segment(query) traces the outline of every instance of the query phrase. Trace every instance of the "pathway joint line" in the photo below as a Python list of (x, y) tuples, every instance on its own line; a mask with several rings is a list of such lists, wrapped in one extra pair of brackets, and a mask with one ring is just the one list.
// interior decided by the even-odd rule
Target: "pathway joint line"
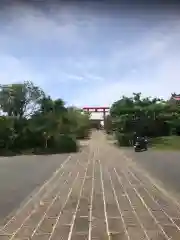
[(46, 181), (44, 183), (36, 193), (30, 198), (29, 199), (23, 206), (18, 209), (14, 216), (12, 216), (8, 222), (1, 228), (0, 227), (0, 231), (4, 230), (8, 225), (9, 224), (21, 213), (30, 202), (34, 200), (47, 185), (52, 181), (64, 166), (72, 157), (70, 154), (63, 162), (64, 163), (61, 163), (60, 167), (57, 169), (56, 170), (50, 178)]
[[(35, 209), (33, 209), (30, 213), (23, 221), (19, 228), (16, 229), (11, 236), (10, 240), (13, 240), (16, 234), (19, 232), (26, 222), (26, 220), (27, 222), (34, 213)], [(52, 188), (51, 188), (49, 192), (45, 192), (47, 193), (42, 197), (47, 197), (49, 193), (50, 194), (58, 185), (58, 184), (56, 185)], [(55, 183), (59, 183), (59, 181), (62, 177), (64, 175), (65, 171), (60, 174), (62, 175), (60, 175)], [(72, 174), (72, 170), (70, 173), (69, 171), (68, 177)], [(67, 183), (67, 179), (66, 179), (63, 185), (66, 183)], [(55, 198), (57, 199), (58, 197), (56, 194)], [(32, 237), (35, 235), (33, 234), (31, 237)], [(37, 232), (38, 227), (36, 230)], [(61, 191), (57, 192), (60, 193), (60, 192)], [(76, 163), (77, 165), (77, 160)], [(47, 209), (46, 211), (48, 211)]]
[(123, 217), (122, 210), (118, 201), (118, 199), (115, 189), (112, 179), (112, 178), (109, 172), (107, 173), (109, 173), (109, 177), (110, 179), (111, 185), (113, 192), (115, 200), (117, 205), (121, 220), (122, 220), (123, 228), (125, 232), (127, 239), (130, 240), (130, 237), (128, 233), (126, 224)]
[(78, 200), (75, 211), (73, 215), (70, 229), (68, 237), (68, 240), (71, 240), (72, 236), (73, 229), (77, 213), (79, 206), (82, 193), (84, 185), (86, 178), (88, 168), (91, 161), (91, 158), (89, 158), (86, 168), (82, 184), (81, 185), (80, 191), (79, 195)]
[(132, 171), (128, 169), (128, 170), (133, 177), (142, 184), (143, 188), (148, 195), (153, 201), (160, 209), (167, 217), (171, 222), (173, 226), (175, 226), (180, 232), (180, 227), (173, 221), (172, 217), (170, 217), (160, 205), (154, 198), (150, 193), (145, 186), (146, 185), (142, 182), (136, 177), (135, 176)]
[[(31, 237), (32, 238), (35, 234), (43, 221), (47, 216), (47, 213), (53, 205), (56, 200), (57, 200), (60, 195), (62, 189), (59, 191), (58, 192), (55, 197), (49, 205), (47, 209), (46, 208), (46, 212), (45, 212), (37, 225), (32, 234)], [(72, 172), (70, 172), (67, 177), (67, 178), (71, 176), (69, 175), (72, 175)], [(67, 184), (67, 180), (65, 180), (63, 184), (63, 186), (66, 182)], [(48, 218), (49, 220), (49, 217)]]
[[(168, 194), (167, 191), (160, 186), (158, 185), (160, 184), (155, 183), (150, 175), (146, 173), (146, 175), (142, 174), (142, 170), (141, 172), (142, 169), (140, 169), (141, 173), (145, 179), (146, 178), (152, 185), (152, 186), (162, 193), (162, 195), (166, 196), (169, 199), (178, 207), (179, 210), (180, 208), (180, 202), (179, 202), (173, 197)], [(125, 154), (122, 154), (123, 157), (126, 161), (131, 163), (131, 167), (134, 169), (136, 168), (137, 170), (137, 164), (136, 166), (132, 158), (127, 157)], [(180, 214), (180, 209), (179, 212)]]
[(67, 197), (63, 206), (58, 215), (54, 226), (53, 225), (52, 233), (51, 231), (50, 236), (48, 240), (51, 240), (55, 231), (55, 230), (57, 226), (62, 213), (64, 208), (66, 205), (72, 192), (73, 188), (73, 187), (75, 184), (79, 176), (79, 172), (78, 172), (75, 178), (69, 191)]
[[(123, 176), (124, 175), (126, 179), (132, 187), (132, 189), (133, 189), (140, 200), (149, 213), (150, 215), (154, 220), (161, 231), (164, 235), (164, 237), (168, 240), (172, 240), (172, 238), (169, 238), (167, 234), (165, 232), (163, 228), (158, 221), (154, 215), (151, 211), (149, 207), (147, 205), (144, 200), (136, 189), (137, 188), (134, 188), (131, 184), (131, 183), (125, 174), (123, 172)], [(117, 176), (119, 176), (118, 174), (117, 172)]]
[[(30, 213), (23, 221), (19, 228), (16, 229), (12, 235), (11, 233), (11, 238), (8, 240), (13, 240), (16, 234), (19, 232), (26, 222), (27, 221), (28, 221), (35, 212), (35, 209), (33, 209)], [(57, 188), (59, 184), (59, 182), (62, 177), (65, 173), (65, 168), (64, 170), (55, 182), (53, 187), (49, 189), (51, 190), (47, 192), (46, 192), (43, 197), (44, 198), (46, 197), (53, 192), (53, 190)], [(46, 213), (49, 209), (49, 207), (51, 207), (55, 200), (56, 199), (60, 196), (57, 196), (60, 194), (61, 190), (57, 192), (59, 193), (57, 194), (56, 195), (48, 206), (48, 209), (47, 207), (46, 211), (43, 216), (45, 215), (44, 219), (46, 217)], [(37, 230), (39, 226), (37, 225), (31, 236), (31, 239), (35, 234), (35, 233)], [(64, 186), (68, 181), (68, 179), (66, 179), (63, 184)], [(68, 176), (72, 175), (72, 171), (70, 172), (69, 173), (67, 177), (70, 177)], [(77, 160), (75, 164), (76, 166), (77, 164)], [(42, 220), (43, 222), (43, 219)]]
[[(133, 212), (139, 224), (145, 235), (148, 240), (151, 240), (148, 235), (146, 230), (137, 213), (136, 212), (131, 200), (127, 192), (126, 187), (125, 188), (120, 178), (118, 177), (117, 176), (118, 180), (119, 183), (123, 189), (125, 193), (124, 195), (125, 195)], [(115, 173), (117, 173), (116, 169), (114, 168)]]
[(94, 187), (94, 176), (95, 172), (94, 174), (95, 170), (95, 156), (93, 156), (93, 165), (92, 178), (92, 182), (91, 197), (90, 202), (89, 217), (89, 227), (88, 240), (91, 240), (92, 230), (92, 213), (93, 203)]
[[(35, 213), (35, 209), (33, 209), (30, 213), (23, 221), (19, 228), (16, 229), (13, 233), (11, 238), (10, 239), (10, 240), (14, 239), (15, 235), (19, 232), (26, 222), (27, 221), (29, 220), (31, 216)], [(64, 172), (63, 172), (58, 179), (61, 178), (64, 174)], [(48, 192), (49, 193), (53, 191), (55, 189), (51, 189), (51, 190), (52, 191)]]
[(103, 198), (104, 212), (106, 225), (106, 229), (108, 237), (109, 240), (111, 240), (111, 238), (109, 230), (108, 219), (107, 215), (106, 202), (104, 187), (102, 172), (102, 167), (99, 159), (98, 162), (99, 160), (100, 172), (101, 186), (102, 190)]

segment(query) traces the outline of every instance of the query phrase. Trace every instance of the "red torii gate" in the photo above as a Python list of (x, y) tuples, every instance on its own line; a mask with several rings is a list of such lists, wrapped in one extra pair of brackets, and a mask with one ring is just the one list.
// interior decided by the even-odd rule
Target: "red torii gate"
[(91, 112), (98, 112), (103, 113), (103, 120), (105, 120), (106, 114), (109, 110), (111, 108), (107, 107), (83, 107), (83, 111), (87, 111), (88, 113)]

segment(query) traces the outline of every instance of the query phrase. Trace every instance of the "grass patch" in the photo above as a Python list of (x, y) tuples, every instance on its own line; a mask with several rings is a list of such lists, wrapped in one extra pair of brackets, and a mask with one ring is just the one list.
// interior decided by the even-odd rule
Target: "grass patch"
[(180, 150), (180, 136), (167, 136), (165, 137), (158, 137), (151, 140), (151, 142), (152, 148), (156, 149), (167, 150)]

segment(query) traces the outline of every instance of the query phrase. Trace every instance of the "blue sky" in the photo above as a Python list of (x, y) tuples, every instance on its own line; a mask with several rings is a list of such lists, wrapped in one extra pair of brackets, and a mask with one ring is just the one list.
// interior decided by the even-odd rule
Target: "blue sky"
[(54, 98), (61, 97), (69, 104), (80, 106), (87, 106), (109, 105), (123, 95), (130, 95), (134, 92), (143, 92), (144, 95), (159, 96), (167, 98), (173, 91), (180, 93), (180, 17), (172, 11), (138, 10), (119, 9), (118, 6), (112, 6), (107, 9), (102, 6), (90, 7), (82, 7), (75, 5), (52, 6), (44, 10), (30, 6), (16, 5), (3, 10), (0, 15), (0, 83), (9, 83), (30, 80), (41, 87)]

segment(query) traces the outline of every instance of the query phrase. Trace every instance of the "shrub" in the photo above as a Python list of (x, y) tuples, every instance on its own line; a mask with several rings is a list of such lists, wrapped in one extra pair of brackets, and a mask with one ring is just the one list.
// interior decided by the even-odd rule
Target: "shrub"
[(65, 134), (62, 134), (58, 136), (55, 140), (55, 149), (58, 153), (62, 153), (77, 152), (79, 148), (76, 138), (73, 136)]
[(118, 142), (118, 145), (123, 146), (131, 146), (132, 144), (132, 134), (123, 133), (117, 132), (116, 131), (116, 135), (115, 135)]
[(85, 139), (89, 138), (90, 134), (90, 130), (87, 128), (79, 128), (76, 133), (77, 137), (77, 139)]

